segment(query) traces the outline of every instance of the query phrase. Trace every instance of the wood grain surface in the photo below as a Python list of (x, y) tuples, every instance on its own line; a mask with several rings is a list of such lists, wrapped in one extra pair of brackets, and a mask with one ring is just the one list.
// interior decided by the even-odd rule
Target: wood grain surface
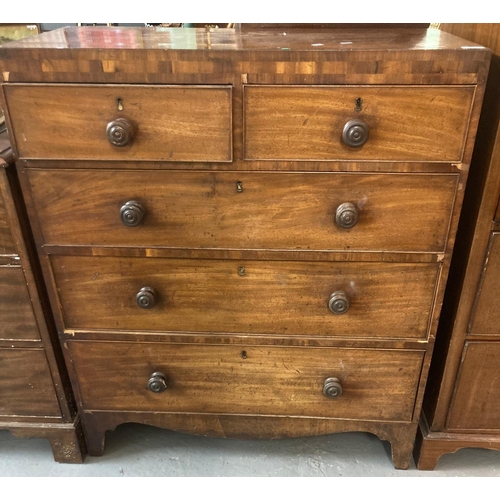
[[(364, 419), (409, 421), (411, 417), (422, 359), (422, 352), (349, 349), (302, 349), (271, 347), (242, 349), (236, 346), (204, 346), (166, 345), (150, 343), (89, 343), (73, 341), (68, 343), (78, 376), (78, 382), (87, 410), (119, 410), (278, 415), (293, 415)], [(164, 372), (168, 380), (168, 387), (164, 393), (152, 393), (147, 386), (151, 374), (158, 371)], [(329, 377), (337, 377), (344, 388), (339, 398), (332, 399), (323, 396), (323, 382)]]
[[(60, 256), (50, 257), (66, 329), (93, 329), (206, 332), (221, 333), (250, 333), (294, 335), (405, 338), (426, 338), (438, 267), (432, 264), (327, 263), (134, 258)], [(338, 290), (344, 291), (350, 299), (350, 309), (343, 315), (332, 314), (328, 308), (329, 295)], [(141, 309), (136, 303), (136, 294), (144, 287), (151, 287), (157, 292), (157, 304), (151, 309)], [(239, 274), (242, 267), (244, 275)]]
[[(474, 87), (308, 87), (244, 86), (245, 158), (251, 160), (281, 160), (328, 160), (461, 161), (474, 91)], [(354, 119), (363, 121), (369, 127), (369, 138), (363, 146), (355, 148), (346, 145), (342, 140), (343, 125)], [(355, 111), (357, 98), (362, 98), (361, 111)]]
[[(35, 86), (15, 85), (6, 87), (6, 97), (20, 158), (53, 158), (127, 160), (200, 161), (231, 161), (232, 156), (231, 117), (231, 88), (227, 86), (192, 87), (188, 86), (167, 87), (163, 86), (107, 86), (49, 85)], [(124, 118), (133, 123), (136, 131), (130, 145), (118, 147), (109, 144), (106, 133), (107, 124), (118, 118)], [(120, 98), (123, 109), (118, 108)]]
[(492, 233), (490, 245), (485, 259), (485, 263), (472, 315), (469, 334), (471, 336), (484, 334), (489, 335), (500, 335), (500, 233)]
[[(39, 217), (44, 243), (54, 245), (88, 245), (195, 248), (365, 251), (443, 252), (445, 248), (458, 179), (457, 175), (301, 173), (282, 173), (154, 171), (46, 170), (31, 169), (27, 171), (35, 209)], [(120, 208), (130, 199), (139, 202), (145, 211), (143, 222), (137, 227), (128, 227), (120, 221)], [(354, 204), (359, 214), (359, 221), (353, 229), (343, 229), (335, 223), (336, 209), (346, 201)], [(239, 182), (241, 193), (236, 189)]]
[(32, 349), (0, 348), (0, 415), (60, 416), (61, 414), (45, 353), (43, 349)]
[(26, 279), (22, 268), (17, 266), (0, 266), (0, 339), (23, 340), (39, 340), (40, 336), (29, 293), (26, 284)]
[(450, 408), (447, 426), (450, 430), (460, 431), (467, 430), (473, 432), (480, 432), (496, 430), (500, 430), (500, 388), (498, 382), (500, 375), (500, 367), (498, 362), (500, 355), (500, 342), (467, 342), (464, 347), (464, 351), (457, 379), (455, 394)]
[(17, 250), (12, 234), (10, 225), (11, 223), (7, 210), (3, 196), (2, 190), (0, 188), (0, 255), (12, 255), (17, 254)]

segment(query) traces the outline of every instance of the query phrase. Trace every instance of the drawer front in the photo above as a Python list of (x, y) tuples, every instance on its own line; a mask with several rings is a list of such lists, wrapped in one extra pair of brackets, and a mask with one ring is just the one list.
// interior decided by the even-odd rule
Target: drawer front
[[(111, 257), (54, 256), (51, 260), (65, 325), (68, 329), (83, 329), (177, 331), (217, 333), (237, 333), (395, 338), (425, 338), (438, 268), (435, 264), (349, 263), (215, 260)], [(136, 301), (144, 300), (152, 308), (141, 308)], [(329, 302), (336, 305), (337, 314), (330, 311)]]
[(465, 346), (456, 389), (449, 416), (448, 429), (481, 431), (492, 430), (500, 430), (500, 386), (498, 382), (500, 378), (500, 342), (468, 342)]
[[(149, 411), (303, 416), (406, 421), (411, 420), (423, 355), (420, 351), (399, 351), (359, 349), (303, 348), (172, 345), (155, 343), (89, 342), (69, 341), (68, 345), (76, 372), (84, 409), (97, 410)], [(343, 393), (333, 399), (322, 394), (327, 378), (335, 378), (339, 381), (326, 384), (340, 384)], [(166, 380), (166, 390), (156, 393), (148, 388), (152, 374), (158, 372), (164, 374), (155, 378), (162, 389)]]
[(61, 415), (44, 349), (32, 349), (0, 348), (0, 416), (57, 416)]
[[(156, 86), (102, 85), (83, 86), (75, 85), (5, 85), (5, 93), (20, 158), (120, 160), (204, 161), (232, 161), (231, 87)], [(112, 145), (108, 137), (108, 133), (117, 141), (128, 142), (123, 146)]]
[(473, 310), (470, 333), (472, 335), (500, 335), (500, 233), (492, 233), (484, 270)]
[[(388, 87), (380, 86), (358, 87), (308, 87), (246, 86), (244, 99), (245, 115), (245, 158), (251, 160), (373, 160), (416, 161), (450, 161), (457, 162), (461, 160), (475, 87)], [(368, 140), (360, 146), (366, 135), (368, 129)], [(348, 145), (349, 141), (354, 142), (355, 147)], [(344, 128), (347, 138), (343, 139)], [(352, 121), (362, 121), (361, 125)]]
[[(65, 245), (157, 246), (207, 248), (402, 251), (440, 252), (444, 250), (458, 179), (456, 175), (410, 174), (279, 173), (149, 171), (29, 170), (29, 180), (45, 243)], [(352, 213), (357, 219), (352, 227)]]
[(0, 266), (0, 340), (32, 340), (40, 338), (39, 332), (27, 287), (24, 273), (21, 267), (13, 266)]
[(10, 224), (10, 219), (7, 210), (1, 187), (2, 185), (8, 183), (3, 168), (0, 168), (0, 176), (3, 176), (0, 180), (0, 255), (10, 255), (17, 254), (17, 249), (13, 239)]

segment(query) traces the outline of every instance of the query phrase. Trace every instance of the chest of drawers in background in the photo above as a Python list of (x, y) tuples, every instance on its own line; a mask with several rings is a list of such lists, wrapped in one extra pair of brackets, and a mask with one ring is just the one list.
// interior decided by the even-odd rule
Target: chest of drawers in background
[(38, 260), (32, 243), (22, 205), (18, 186), (14, 173), (13, 155), (6, 131), (0, 133), (0, 429), (9, 429), (15, 436), (48, 438), (56, 461), (80, 463), (84, 452), (83, 435), (51, 314), (38, 267)]
[(394, 466), (405, 469), (409, 465), (468, 169), (490, 56), (488, 50), (434, 30), (351, 30), (242, 33), (236, 30), (65, 29), (6, 46), (0, 52), (3, 94), (19, 160), (17, 166), (70, 375), (77, 398), (90, 455), (102, 454), (105, 432), (124, 422), (140, 422), (203, 435), (276, 438), (364, 430), (391, 442)]
[(500, 24), (442, 24), (443, 30), (458, 34), (492, 49), (493, 54), (476, 144), (471, 163), (471, 175), (464, 202), (464, 214), (459, 227), (457, 239), (436, 347), (436, 356), (432, 363), (416, 450), (416, 461), (419, 469), (433, 469), (442, 454), (454, 452), (461, 448), (474, 447), (500, 450), (500, 345), (498, 341), (500, 333), (500, 247), (500, 209), (500, 92), (498, 84), (500, 76)]

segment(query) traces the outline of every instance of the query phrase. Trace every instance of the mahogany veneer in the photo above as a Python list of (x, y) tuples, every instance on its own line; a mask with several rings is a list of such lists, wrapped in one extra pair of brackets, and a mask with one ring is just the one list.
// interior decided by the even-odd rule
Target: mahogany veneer
[(12, 152), (5, 133), (0, 133), (0, 429), (8, 429), (18, 437), (45, 437), (49, 439), (55, 460), (59, 462), (81, 463), (85, 452), (80, 419), (77, 413), (55, 328), (47, 300), (37, 261), (16, 178), (13, 171)]
[(362, 29), (259, 31), (180, 29), (67, 28), (0, 48), (2, 88), (19, 158), (17, 165), (60, 337), (84, 425), (90, 454), (103, 453), (105, 432), (124, 422), (140, 422), (204, 435), (276, 438), (356, 430), (372, 432), (391, 442), (394, 465), (401, 469), (409, 466), (464, 191), (490, 56), (486, 49), (433, 29)]
[(477, 24), (443, 24), (440, 29), (488, 46), (493, 50), (490, 75), (488, 80), (475, 149), (472, 157), (470, 179), (465, 198), (463, 214), (457, 235), (457, 241), (437, 339), (436, 351), (431, 368), (415, 454), (418, 469), (433, 470), (441, 456), (468, 447), (474, 447), (500, 450), (500, 342), (500, 241), (499, 237), (500, 163), (500, 93), (498, 85), (500, 78), (500, 24)]

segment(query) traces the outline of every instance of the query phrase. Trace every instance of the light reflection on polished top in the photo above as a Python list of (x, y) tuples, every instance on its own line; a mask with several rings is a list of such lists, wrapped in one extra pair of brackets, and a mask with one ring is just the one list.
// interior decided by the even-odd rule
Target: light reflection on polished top
[[(83, 27), (67, 27), (6, 44), (1, 48), (52, 49), (106, 49), (207, 50), (252, 50), (315, 51), (392, 50), (451, 50), (463, 48), (463, 40), (436, 29), (410, 29), (406, 28), (392, 29), (357, 28), (353, 29), (277, 29), (246, 31), (235, 29), (165, 28)], [(479, 45), (472, 43), (466, 47), (473, 49), (482, 49)]]

